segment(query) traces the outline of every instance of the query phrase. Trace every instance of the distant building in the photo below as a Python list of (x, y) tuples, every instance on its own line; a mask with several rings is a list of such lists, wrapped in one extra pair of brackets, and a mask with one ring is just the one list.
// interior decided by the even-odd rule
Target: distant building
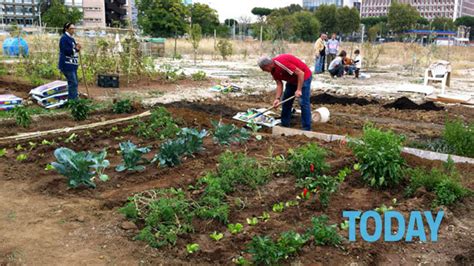
[[(436, 17), (443, 17), (450, 18), (454, 20), (459, 17), (464, 16), (474, 16), (474, 1), (470, 0), (401, 0), (397, 2), (409, 4), (414, 7), (419, 11), (421, 16), (428, 19), (432, 19)], [(363, 0), (361, 7), (361, 17), (386, 16), (393, 0)]]
[(303, 0), (303, 8), (311, 10), (314, 10), (318, 8), (319, 6), (324, 5), (335, 5), (338, 7), (342, 7), (344, 1), (342, 0)]
[(105, 4), (104, 0), (83, 0), (83, 26), (86, 28), (92, 28), (96, 27), (103, 28), (106, 26), (105, 9)]
[(124, 23), (127, 19), (127, 0), (105, 0), (105, 20), (106, 26), (110, 26), (108, 27), (115, 26), (114, 23)]
[(0, 20), (1, 24), (10, 24), (14, 22), (20, 25), (26, 26), (33, 25), (38, 19), (39, 14), (38, 9), (39, 0), (25, 0), (21, 1), (5, 0), (0, 0)]

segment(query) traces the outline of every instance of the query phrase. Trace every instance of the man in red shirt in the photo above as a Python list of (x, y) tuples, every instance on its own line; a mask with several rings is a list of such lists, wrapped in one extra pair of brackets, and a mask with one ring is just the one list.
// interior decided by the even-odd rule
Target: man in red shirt
[[(271, 73), (277, 84), (276, 95), (273, 105), (276, 106), (282, 101), (295, 95), (299, 100), (302, 113), (301, 117), (302, 129), (309, 131), (311, 130), (311, 108), (310, 101), (312, 74), (308, 66), (298, 58), (290, 54), (282, 54), (272, 59), (267, 57), (261, 58), (258, 62), (259, 67), (264, 71)], [(285, 127), (289, 127), (292, 114), (291, 110), (293, 104), (293, 100), (290, 100), (282, 105), (281, 125)], [(283, 94), (283, 81), (286, 81), (286, 87)]]

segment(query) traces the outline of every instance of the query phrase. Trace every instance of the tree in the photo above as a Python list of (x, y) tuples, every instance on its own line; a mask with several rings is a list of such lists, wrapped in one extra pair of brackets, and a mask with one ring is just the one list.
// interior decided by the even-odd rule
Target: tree
[(190, 42), (192, 43), (194, 54), (194, 64), (196, 65), (197, 56), (197, 52), (199, 47), (200, 42), (202, 39), (202, 30), (200, 25), (198, 24), (193, 24), (190, 29), (189, 35), (190, 37)]
[(320, 23), (317, 19), (311, 12), (307, 11), (302, 11), (293, 14), (294, 19), (295, 17), (294, 33), (297, 38), (304, 41), (308, 42), (312, 42), (316, 40), (319, 36), (320, 32), (320, 27), (321, 29)]
[(361, 23), (364, 24), (367, 29), (368, 29), (380, 23), (387, 23), (388, 19), (388, 17), (386, 16), (381, 16), (379, 17), (369, 17), (363, 18), (361, 19)]
[(303, 11), (303, 8), (298, 4), (291, 4), (291, 5), (286, 7), (286, 8), (290, 13), (291, 14), (292, 14)]
[(337, 9), (336, 16), (337, 21), (338, 31), (342, 33), (348, 34), (359, 30), (360, 20), (360, 16), (358, 10), (355, 8), (344, 7)]
[(279, 39), (282, 40), (289, 40), (294, 37), (294, 27), (296, 23), (295, 19), (288, 10), (283, 8), (284, 9), (280, 9), (273, 11), (267, 18), (267, 22), (266, 33), (268, 39), (275, 40)]
[(79, 9), (75, 8), (68, 8), (64, 5), (62, 1), (58, 0), (51, 0), (49, 7), (45, 8), (45, 11), (42, 15), (42, 23), (47, 25), (49, 27), (53, 27), (62, 28), (65, 24), (69, 22), (74, 24), (81, 20), (83, 16), (83, 14)]
[(431, 28), (435, 30), (455, 30), (456, 28), (456, 27), (453, 21), (449, 18), (439, 17), (437, 17), (433, 19), (431, 24)]
[(266, 8), (262, 7), (254, 7), (251, 11), (253, 15), (255, 15), (259, 17), (259, 18), (263, 20), (263, 17), (269, 16), (272, 13), (273, 9)]
[(202, 29), (202, 33), (205, 35), (213, 35), (215, 30), (219, 25), (219, 20), (217, 11), (211, 8), (207, 4), (195, 3), (191, 7), (190, 14), (191, 12), (191, 23), (200, 25)]
[(392, 30), (397, 33), (401, 33), (405, 31), (413, 29), (420, 15), (417, 9), (408, 4), (403, 4), (393, 1), (389, 9), (388, 16), (388, 23), (391, 29)]
[(322, 5), (316, 10), (315, 15), (320, 22), (321, 24), (321, 32), (326, 33), (330, 33), (328, 34), (335, 33), (337, 30), (337, 21), (336, 17), (337, 9), (335, 5)]
[(189, 11), (181, 0), (137, 0), (136, 4), (138, 11), (138, 23), (145, 34), (148, 34), (154, 37), (176, 37), (185, 33), (187, 30), (189, 22), (188, 19)]
[(456, 19), (455, 24), (457, 26), (463, 26), (470, 27), (470, 39), (472, 40), (474, 37), (474, 16), (463, 16)]

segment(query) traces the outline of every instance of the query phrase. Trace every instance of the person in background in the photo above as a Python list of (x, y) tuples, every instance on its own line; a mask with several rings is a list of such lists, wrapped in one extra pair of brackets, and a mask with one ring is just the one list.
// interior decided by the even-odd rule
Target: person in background
[(327, 40), (327, 35), (325, 34), (321, 34), (321, 35), (316, 42), (314, 46), (315, 58), (316, 63), (315, 64), (315, 68), (314, 73), (319, 74), (324, 72), (325, 63), (326, 55), (326, 49), (325, 40)]
[(63, 73), (67, 80), (68, 84), (68, 99), (73, 100), (78, 99), (78, 77), (77, 73), (78, 65), (78, 53), (81, 49), (81, 45), (77, 43), (73, 37), (75, 30), (75, 25), (71, 23), (66, 23), (63, 28), (63, 34), (59, 42), (59, 62), (58, 66), (59, 70)]
[(338, 53), (339, 47), (339, 42), (336, 38), (336, 35), (337, 34), (333, 33), (331, 38), (327, 43), (328, 50), (327, 59), (327, 64), (328, 70), (330, 64), (336, 57)]
[[(302, 129), (310, 132), (312, 123), (310, 97), (311, 91), (312, 74), (310, 68), (301, 60), (290, 54), (282, 54), (272, 59), (267, 57), (261, 58), (258, 62), (259, 67), (264, 71), (271, 74), (277, 85), (276, 90), (276, 94), (273, 106), (278, 106), (281, 102), (295, 95), (299, 100), (301, 111), (301, 117)], [(292, 114), (292, 107), (294, 100), (290, 100), (282, 105), (281, 121), (281, 125), (285, 127), (289, 127)], [(286, 87), (283, 93), (283, 81), (286, 81)]]
[(362, 66), (362, 58), (360, 54), (360, 50), (358, 49), (354, 51), (355, 56), (354, 60), (355, 68), (355, 78), (359, 78), (361, 66)]
[(331, 74), (331, 77), (342, 77), (344, 73), (344, 60), (347, 55), (347, 53), (343, 50), (342, 50), (339, 55), (339, 56), (334, 59), (330, 64), (328, 68), (329, 73)]

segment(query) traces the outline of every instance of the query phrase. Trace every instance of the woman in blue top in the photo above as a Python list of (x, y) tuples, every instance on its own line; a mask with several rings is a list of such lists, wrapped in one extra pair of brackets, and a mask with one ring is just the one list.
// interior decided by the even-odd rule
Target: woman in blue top
[(73, 37), (75, 30), (75, 25), (71, 23), (66, 23), (63, 28), (63, 34), (59, 42), (60, 53), (59, 58), (59, 63), (58, 67), (60, 71), (64, 74), (68, 82), (68, 99), (74, 100), (78, 98), (78, 77), (77, 73), (78, 65), (78, 53), (82, 47), (77, 43)]

